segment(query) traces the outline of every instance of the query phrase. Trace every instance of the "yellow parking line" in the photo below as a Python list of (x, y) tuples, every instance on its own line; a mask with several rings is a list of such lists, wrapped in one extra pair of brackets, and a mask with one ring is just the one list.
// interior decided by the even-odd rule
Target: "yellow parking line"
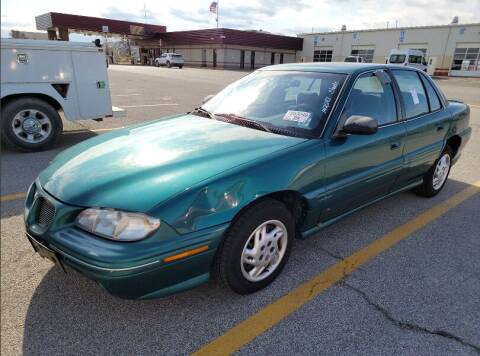
[(92, 132), (105, 132), (120, 129), (125, 127), (117, 127), (115, 128), (110, 128), (92, 129), (80, 129), (76, 130), (64, 131), (63, 134), (74, 134)]
[(5, 202), (20, 199), (22, 199), (26, 197), (26, 192), (19, 192), (17, 193), (16, 193), (0, 196), (0, 202)]
[(315, 297), (376, 256), (396, 244), (410, 235), (457, 206), (480, 191), (480, 180), (472, 185), (443, 202), (435, 206), (383, 236), (364, 248), (356, 252), (297, 287), (287, 294), (240, 323), (213, 341), (205, 345), (193, 354), (197, 356), (202, 355), (228, 355), (236, 351), (275, 325)]

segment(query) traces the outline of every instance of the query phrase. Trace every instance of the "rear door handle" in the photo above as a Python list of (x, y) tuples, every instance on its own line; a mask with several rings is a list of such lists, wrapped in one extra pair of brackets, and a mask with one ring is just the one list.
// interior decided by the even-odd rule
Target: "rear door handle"
[(391, 143), (390, 148), (391, 150), (395, 150), (399, 148), (400, 148), (400, 143)]

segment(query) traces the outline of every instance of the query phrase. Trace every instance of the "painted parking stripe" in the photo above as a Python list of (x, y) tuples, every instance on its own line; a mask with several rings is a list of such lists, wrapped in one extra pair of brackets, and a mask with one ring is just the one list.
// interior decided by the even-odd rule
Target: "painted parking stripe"
[(396, 228), (364, 248), (356, 252), (305, 282), (247, 319), (241, 322), (216, 339), (205, 345), (193, 354), (197, 356), (204, 355), (230, 355), (278, 323), (292, 313), (333, 285), (384, 251), (395, 245), (412, 234), (459, 205), (467, 199), (480, 192), (480, 180), (472, 185), (443, 202), (422, 213), (415, 218)]
[(130, 93), (128, 94), (113, 94), (110, 96), (115, 97), (121, 97), (134, 96), (138, 96), (142, 94), (138, 93)]
[(174, 103), (158, 103), (156, 104), (150, 104), (136, 105), (122, 106), (119, 107), (123, 108), (131, 108), (144, 107), (148, 107), (165, 106), (177, 106), (180, 104)]
[(80, 133), (97, 132), (106, 132), (124, 128), (123, 125), (122, 127), (110, 128), (92, 129), (81, 129), (75, 130), (65, 131), (61, 134), (76, 134)]
[(16, 193), (5, 195), (0, 196), (0, 202), (6, 202), (20, 199), (24, 199), (26, 196), (26, 192), (20, 192)]

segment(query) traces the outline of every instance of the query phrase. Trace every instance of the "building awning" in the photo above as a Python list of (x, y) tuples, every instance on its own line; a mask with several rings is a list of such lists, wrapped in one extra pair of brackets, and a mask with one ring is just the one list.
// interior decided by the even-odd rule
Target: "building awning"
[(35, 17), (36, 23), (36, 28), (39, 30), (47, 30), (56, 28), (63, 29), (67, 29), (71, 32), (80, 32), (105, 33), (123, 35), (136, 35), (141, 36), (158, 34), (166, 32), (166, 26), (148, 24), (102, 18), (83, 16), (52, 12), (51, 12)]

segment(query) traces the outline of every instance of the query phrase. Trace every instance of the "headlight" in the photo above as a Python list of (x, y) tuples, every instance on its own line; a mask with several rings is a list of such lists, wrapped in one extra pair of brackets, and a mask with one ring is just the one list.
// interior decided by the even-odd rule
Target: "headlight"
[(77, 216), (76, 221), (77, 226), (85, 230), (94, 234), (114, 240), (123, 241), (136, 241), (144, 238), (160, 227), (160, 220), (141, 213), (124, 212), (111, 209), (100, 209), (90, 208), (83, 211)]

